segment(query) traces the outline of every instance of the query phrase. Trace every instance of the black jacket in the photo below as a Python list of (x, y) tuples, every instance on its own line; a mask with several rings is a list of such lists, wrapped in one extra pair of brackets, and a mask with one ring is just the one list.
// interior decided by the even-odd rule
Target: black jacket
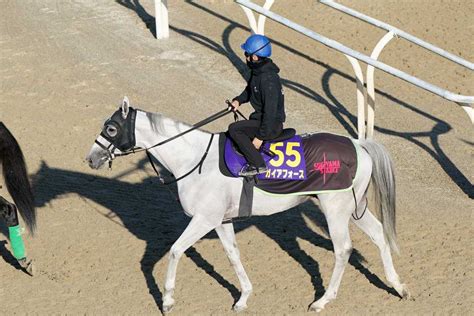
[(255, 137), (263, 140), (268, 139), (268, 135), (273, 135), (277, 125), (285, 121), (284, 98), (281, 82), (278, 74), (280, 70), (270, 59), (266, 59), (260, 64), (254, 66), (251, 72), (251, 76), (244, 91), (238, 96), (233, 99), (242, 104), (250, 101), (250, 102), (255, 111), (250, 116), (250, 120), (257, 120), (261, 122), (260, 128)]

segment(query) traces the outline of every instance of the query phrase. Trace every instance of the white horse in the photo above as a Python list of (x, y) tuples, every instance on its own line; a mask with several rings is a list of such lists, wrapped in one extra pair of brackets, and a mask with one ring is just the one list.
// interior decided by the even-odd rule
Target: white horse
[[(242, 178), (225, 177), (219, 170), (219, 136), (210, 141), (210, 133), (196, 129), (160, 146), (153, 146), (192, 128), (188, 125), (157, 114), (130, 108), (128, 99), (124, 98), (122, 106), (104, 125), (103, 131), (92, 147), (86, 159), (91, 168), (98, 169), (116, 156), (130, 151), (134, 146), (148, 150), (163, 166), (177, 178), (185, 174), (198, 164), (208, 147), (208, 154), (201, 167), (201, 173), (193, 172), (177, 183), (179, 197), (185, 213), (192, 218), (186, 229), (171, 248), (163, 298), (163, 312), (170, 312), (174, 305), (173, 295), (178, 262), (185, 251), (212, 230), (216, 231), (240, 282), (241, 294), (233, 308), (237, 311), (247, 308), (247, 300), (252, 291), (252, 285), (241, 262), (233, 225), (230, 221), (223, 223), (224, 219), (238, 217)], [(352, 248), (348, 225), (352, 214), (361, 214), (365, 210), (363, 217), (352, 221), (368, 235), (379, 248), (387, 280), (402, 298), (410, 297), (407, 286), (401, 283), (392, 261), (391, 249), (397, 252), (395, 226), (395, 184), (392, 164), (387, 151), (379, 144), (372, 140), (354, 141), (361, 148), (359, 156), (359, 169), (353, 183), (354, 193), (349, 191), (318, 194), (317, 199), (326, 218), (335, 253), (335, 264), (328, 288), (321, 298), (310, 305), (310, 310), (319, 312), (324, 309), (325, 305), (336, 298), (344, 270), (350, 256)], [(270, 215), (287, 210), (316, 196), (284, 196), (280, 197), (268, 196), (256, 189), (253, 196), (253, 204), (252, 215), (257, 216)], [(371, 178), (373, 183), (376, 200), (382, 223), (366, 207), (366, 194)], [(354, 204), (354, 195), (358, 202)]]

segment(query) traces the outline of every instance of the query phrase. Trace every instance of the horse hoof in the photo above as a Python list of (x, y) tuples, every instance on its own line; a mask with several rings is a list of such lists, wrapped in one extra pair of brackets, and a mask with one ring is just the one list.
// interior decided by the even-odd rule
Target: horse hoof
[(170, 313), (172, 310), (174, 306), (175, 305), (164, 305), (163, 308), (163, 313), (166, 314)]
[(233, 311), (238, 312), (240, 312), (246, 309), (247, 307), (247, 305), (237, 305), (237, 304), (233, 306)]
[(35, 274), (35, 270), (33, 262), (33, 260), (28, 260), (27, 258), (23, 258), (23, 259), (18, 260), (19, 263), (22, 268), (25, 272), (31, 276), (32, 276)]
[(407, 286), (404, 284), (402, 284), (402, 290), (400, 294), (402, 300), (410, 300), (414, 301), (415, 300), (411, 295), (409, 291)]
[(313, 312), (317, 312), (317, 313), (321, 312), (324, 308), (324, 306), (322, 307), (316, 304), (312, 304), (309, 308), (309, 311)]

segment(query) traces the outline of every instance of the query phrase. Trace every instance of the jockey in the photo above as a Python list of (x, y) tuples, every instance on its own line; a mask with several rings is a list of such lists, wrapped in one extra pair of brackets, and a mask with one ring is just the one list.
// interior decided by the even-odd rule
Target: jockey
[(259, 150), (263, 142), (271, 140), (279, 136), (282, 132), (285, 119), (284, 98), (281, 81), (278, 74), (280, 70), (278, 67), (270, 58), (272, 51), (270, 40), (265, 36), (257, 34), (252, 34), (241, 46), (245, 54), (247, 65), (251, 71), (251, 75), (246, 87), (243, 92), (232, 100), (233, 111), (236, 111), (240, 105), (249, 101), (255, 111), (250, 115), (249, 120), (235, 122), (230, 125), (228, 130), (231, 137), (245, 157), (248, 163), (241, 171), (238, 175), (245, 176), (252, 176), (267, 172), (267, 167), (264, 160), (260, 154)]

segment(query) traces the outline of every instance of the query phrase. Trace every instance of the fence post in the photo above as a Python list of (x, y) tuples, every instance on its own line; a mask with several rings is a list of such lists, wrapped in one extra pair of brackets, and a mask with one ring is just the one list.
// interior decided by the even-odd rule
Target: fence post
[[(375, 67), (369, 64), (367, 67), (366, 79), (367, 85), (367, 116), (366, 133), (366, 137), (369, 139), (373, 138), (374, 129), (375, 111), (375, 92), (374, 75)], [(375, 47), (370, 57), (377, 61), (380, 54), (383, 49), (394, 36), (394, 32), (390, 31), (381, 38)]]
[(155, 18), (156, 34), (156, 38), (159, 39), (164, 39), (169, 38), (169, 30), (168, 9), (167, 0), (155, 0)]
[(357, 99), (357, 109), (358, 114), (357, 116), (357, 120), (358, 140), (362, 140), (366, 138), (365, 115), (365, 107), (364, 84), (364, 80), (362, 70), (360, 64), (357, 59), (354, 58), (345, 54), (344, 54), (351, 64), (353, 68), (356, 77)]

